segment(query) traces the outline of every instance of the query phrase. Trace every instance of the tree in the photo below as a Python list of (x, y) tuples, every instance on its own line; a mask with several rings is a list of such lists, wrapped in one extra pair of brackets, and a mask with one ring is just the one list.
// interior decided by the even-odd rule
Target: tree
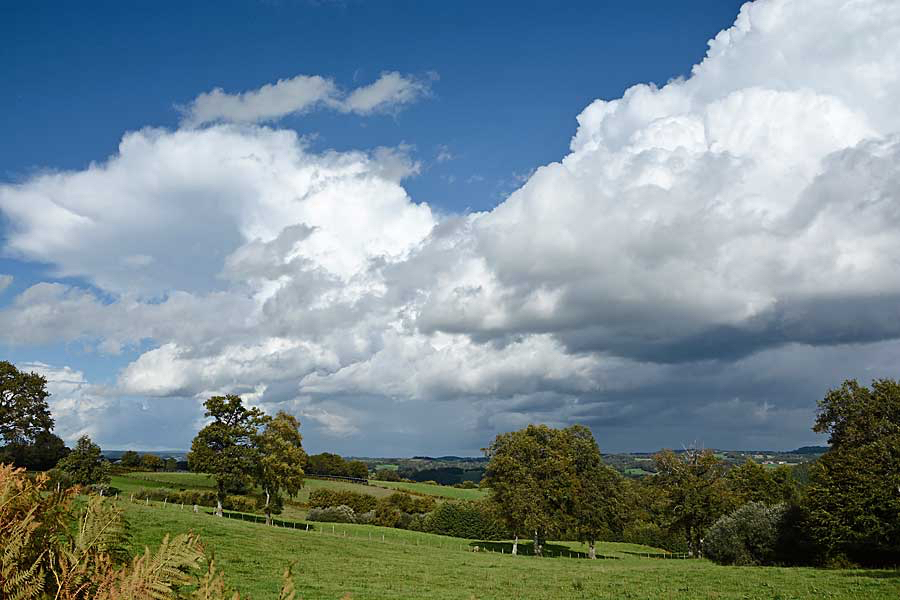
[(727, 481), (730, 488), (735, 494), (740, 503), (758, 502), (770, 506), (781, 503), (797, 501), (798, 492), (789, 467), (782, 465), (773, 470), (757, 463), (751, 459), (741, 465), (730, 470), (727, 475)]
[(654, 456), (657, 474), (652, 483), (664, 490), (665, 505), (664, 509), (670, 528), (682, 531), (690, 553), (697, 555), (700, 551), (703, 532), (721, 516), (734, 508), (735, 502), (725, 480), (725, 465), (709, 450), (704, 451), (690, 450), (677, 455), (670, 450), (666, 450)]
[(830, 390), (824, 398), (818, 402), (818, 414), (813, 430), (817, 432), (829, 434), (829, 443), (833, 450), (858, 448), (886, 437), (900, 435), (900, 382), (888, 379), (881, 379), (873, 381), (871, 390), (858, 384), (857, 380), (846, 380), (837, 390)]
[(346, 476), (361, 479), (367, 479), (369, 474), (368, 467), (365, 462), (356, 460), (346, 462)]
[(275, 499), (275, 506), (281, 506), (281, 493), (286, 492), (290, 497), (299, 492), (303, 484), (303, 466), (306, 462), (306, 454), (302, 447), (302, 436), (299, 431), (300, 423), (296, 418), (281, 410), (275, 417), (267, 422), (263, 431), (256, 439), (259, 456), (259, 465), (257, 473), (257, 482), (263, 490), (266, 498), (265, 503), (266, 524), (271, 524), (272, 504), (271, 499)]
[[(534, 533), (535, 555), (539, 556), (548, 535), (576, 531), (587, 539), (595, 539), (599, 531), (609, 523), (611, 513), (605, 509), (607, 499), (614, 495), (607, 486), (612, 481), (599, 460), (599, 451), (589, 430), (579, 425), (560, 430), (541, 425), (530, 425), (524, 429), (498, 435), (489, 447), (483, 451), (490, 460), (482, 483), (491, 489), (491, 497), (509, 528), (516, 535), (513, 551), (517, 550), (518, 532)], [(599, 515), (588, 514), (599, 506)]]
[(813, 537), (830, 557), (845, 556), (863, 563), (893, 563), (900, 560), (900, 382), (887, 379), (873, 381), (871, 390), (852, 380), (845, 381), (839, 389), (830, 391), (819, 403), (819, 411), (814, 430), (829, 434), (830, 449), (811, 468), (805, 504)]
[(177, 460), (172, 457), (167, 457), (164, 461), (164, 470), (168, 472), (175, 472), (177, 469)]
[(567, 429), (572, 438), (572, 451), (574, 455), (574, 480), (575, 492), (572, 497), (572, 505), (571, 514), (578, 539), (589, 544), (589, 558), (596, 559), (595, 542), (603, 537), (621, 534), (622, 526), (622, 493), (621, 478), (616, 471), (603, 463), (600, 450), (590, 430), (582, 425), (576, 425)]
[(45, 470), (53, 467), (66, 454), (66, 449), (61, 439), (52, 434), (53, 422), (47, 402), (49, 394), (46, 389), (47, 380), (36, 373), (23, 373), (8, 361), (0, 361), (0, 446), (0, 461), (10, 462), (15, 465), (37, 470)]
[(258, 453), (253, 441), (259, 429), (268, 420), (258, 408), (245, 408), (240, 397), (235, 395), (210, 397), (204, 404), (206, 408), (205, 416), (213, 418), (213, 422), (202, 429), (193, 440), (188, 459), (190, 471), (208, 473), (215, 479), (217, 488), (217, 516), (222, 516), (222, 504), (229, 491), (239, 487), (251, 484), (254, 476), (258, 469)]
[(58, 463), (57, 468), (69, 475), (74, 483), (81, 485), (88, 485), (108, 483), (110, 479), (109, 470), (109, 463), (103, 459), (100, 447), (92, 442), (88, 436), (84, 435), (78, 440), (74, 449), (63, 459)]
[(163, 462), (161, 458), (152, 454), (143, 454), (140, 459), (140, 465), (143, 470), (150, 471), (157, 471), (161, 470), (163, 466)]
[(69, 449), (65, 446), (64, 441), (50, 431), (46, 430), (38, 433), (32, 443), (12, 443), (0, 449), (0, 462), (5, 462), (34, 471), (45, 471), (53, 468), (69, 453)]
[(135, 451), (130, 450), (124, 452), (120, 459), (121, 465), (125, 467), (134, 468), (139, 467), (141, 463), (141, 458), (139, 454)]

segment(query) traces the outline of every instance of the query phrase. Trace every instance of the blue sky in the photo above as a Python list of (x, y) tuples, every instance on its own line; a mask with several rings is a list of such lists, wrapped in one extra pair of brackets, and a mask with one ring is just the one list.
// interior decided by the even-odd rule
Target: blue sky
[[(863, 31), (880, 40), (877, 18), (818, 23), (824, 13), (881, 14), (876, 0), (854, 7), (838, 0), (817, 0), (809, 10), (789, 0), (764, 0), (742, 8), (741, 1), (454, 3), (301, 2), (18, 4), (5, 6), (0, 24), (0, 63), (4, 84), (0, 130), (0, 276), (0, 314), (10, 325), (0, 346), (11, 361), (44, 369), (60, 382), (56, 392), (66, 433), (89, 432), (108, 446), (185, 447), (205, 393), (236, 391), (270, 410), (286, 407), (302, 417), (311, 445), (356, 454), (472, 453), (498, 431), (536, 420), (590, 423), (605, 449), (644, 450), (698, 440), (708, 445), (788, 448), (817, 440), (809, 431), (815, 400), (844, 373), (811, 378), (806, 368), (814, 358), (847, 365), (846, 376), (888, 375), (882, 343), (894, 348), (879, 301), (894, 298), (895, 271), (871, 257), (888, 251), (891, 234), (870, 249), (849, 238), (829, 256), (813, 255), (835, 214), (772, 240), (760, 238), (785, 209), (827, 194), (829, 168), (840, 181), (837, 154), (892, 135), (892, 40), (883, 40), (884, 58), (849, 42)], [(303, 110), (236, 122), (226, 113), (192, 125), (186, 116), (215, 87), (232, 97), (300, 76), (320, 76), (333, 90)], [(293, 212), (290, 186), (271, 189), (272, 181), (296, 181), (307, 168), (336, 183), (330, 202), (364, 198), (344, 215), (361, 226), (332, 232), (317, 207)], [(270, 157), (271, 179), (243, 179), (219, 190), (229, 171), (195, 180), (162, 166), (169, 150), (184, 148), (181, 163), (201, 174), (240, 156), (215, 158), (215, 142)], [(369, 109), (352, 108), (352, 94), (391, 74), (414, 95)], [(186, 424), (157, 440), (140, 431), (139, 421), (120, 416), (132, 405)], [(849, 266), (869, 308), (852, 307), (825, 281)], [(276, 257), (280, 280), (245, 261), (289, 236), (292, 250)], [(459, 378), (482, 387), (452, 384), (421, 356), (453, 358)], [(215, 309), (250, 326), (192, 329)], [(674, 408), (702, 390), (693, 410), (712, 419), (714, 434)], [(280, 159), (293, 151), (276, 134), (294, 131), (305, 153), (283, 172)], [(853, 71), (860, 64), (887, 66), (878, 90)], [(816, 53), (814, 25), (834, 31), (829, 53)], [(187, 322), (172, 331), (149, 315), (171, 310)], [(228, 361), (248, 353), (271, 368), (260, 373)], [(444, 415), (459, 415), (458, 431), (429, 436)], [(291, 320), (295, 314), (321, 315), (328, 332)], [(168, 385), (145, 383), (181, 367), (186, 375)], [(338, 181), (348, 161), (355, 164), (352, 193)], [(595, 99), (619, 101), (614, 115)], [(382, 415), (399, 413), (403, 422), (386, 425)], [(119, 149), (129, 131), (138, 149)], [(696, 147), (695, 124), (704, 129), (702, 148)], [(706, 42), (729, 28), (709, 53)], [(849, 344), (864, 344), (848, 363)], [(871, 233), (867, 220), (849, 232)], [(368, 239), (367, 225), (388, 237)], [(289, 222), (269, 222), (282, 208)]]

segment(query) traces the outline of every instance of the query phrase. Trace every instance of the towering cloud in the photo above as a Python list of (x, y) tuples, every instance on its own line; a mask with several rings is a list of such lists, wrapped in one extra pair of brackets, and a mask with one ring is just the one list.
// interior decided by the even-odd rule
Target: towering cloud
[[(734, 25), (710, 42), (708, 54), (687, 79), (632, 87), (619, 99), (594, 101), (579, 115), (569, 154), (537, 171), (492, 212), (440, 218), (408, 197), (401, 184), (418, 166), (400, 150), (313, 154), (293, 132), (250, 125), (220, 124), (201, 129), (147, 130), (126, 134), (116, 157), (81, 172), (40, 175), (21, 184), (0, 186), (0, 205), (12, 226), (5, 249), (23, 258), (51, 263), (60, 275), (82, 277), (103, 292), (43, 282), (23, 292), (0, 315), (0, 333), (7, 341), (79, 339), (109, 352), (140, 347), (140, 355), (119, 373), (115, 391), (137, 397), (199, 398), (216, 391), (242, 391), (257, 404), (288, 406), (334, 436), (364, 435), (373, 448), (391, 439), (399, 451), (427, 443), (476, 450), (494, 431), (532, 421), (591, 424), (606, 446), (629, 447), (638, 429), (661, 445), (701, 440), (710, 445), (779, 446), (807, 434), (815, 399), (843, 377), (883, 374), (900, 356), (900, 113), (900, 7), (892, 0), (759, 0), (743, 7)], [(296, 78), (236, 97), (217, 91), (199, 97), (188, 112), (188, 123), (267, 121), (320, 104), (362, 114), (408, 103), (428, 91), (425, 85), (388, 72), (376, 83), (342, 95), (322, 78)], [(433, 433), (439, 423), (460, 433)]]

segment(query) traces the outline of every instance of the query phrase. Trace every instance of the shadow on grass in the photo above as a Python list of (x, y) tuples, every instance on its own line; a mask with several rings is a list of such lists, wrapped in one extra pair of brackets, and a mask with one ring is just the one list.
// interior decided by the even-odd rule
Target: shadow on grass
[(856, 570), (844, 571), (839, 574), (845, 577), (872, 578), (875, 579), (900, 579), (900, 569), (880, 569), (864, 570), (854, 569)]
[[(585, 552), (581, 552), (562, 545), (556, 544), (548, 543), (543, 546), (543, 558), (578, 558), (587, 559), (589, 555)], [(474, 551), (477, 546), (481, 552), (491, 552), (507, 554), (511, 554), (512, 550), (512, 542), (493, 541), (474, 541), (469, 543), (469, 547)], [(533, 542), (520, 542), (517, 549), (518, 555), (534, 556), (534, 547)], [(597, 554), (597, 559), (604, 559), (617, 560), (619, 557)]]

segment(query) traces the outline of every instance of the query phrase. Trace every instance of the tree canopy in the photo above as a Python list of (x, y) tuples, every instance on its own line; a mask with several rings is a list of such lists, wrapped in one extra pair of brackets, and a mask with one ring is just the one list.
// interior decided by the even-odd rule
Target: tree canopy
[(613, 518), (617, 478), (603, 467), (598, 446), (588, 428), (576, 426), (565, 429), (554, 429), (544, 425), (530, 425), (524, 429), (498, 435), (489, 447), (483, 451), (490, 460), (483, 481), (492, 491), (491, 497), (509, 528), (515, 533), (533, 534), (536, 554), (540, 555), (542, 546), (549, 535), (575, 531), (584, 539), (595, 540), (602, 530), (610, 528)]
[(69, 475), (74, 483), (81, 485), (90, 485), (108, 483), (110, 479), (109, 470), (109, 463), (102, 458), (100, 447), (92, 442), (89, 436), (85, 435), (78, 439), (74, 449), (63, 459), (58, 463), (57, 468)]
[(266, 497), (265, 510), (267, 523), (271, 523), (271, 515), (273, 511), (273, 497), (275, 507), (281, 507), (281, 496), (283, 492), (292, 496), (299, 492), (303, 484), (304, 466), (307, 458), (302, 446), (302, 436), (299, 431), (300, 423), (295, 417), (281, 410), (276, 416), (266, 422), (264, 430), (255, 438), (259, 454), (259, 463), (257, 473), (257, 483), (262, 487)]
[(212, 417), (213, 421), (198, 432), (192, 443), (191, 450), (188, 455), (189, 470), (211, 474), (215, 480), (217, 487), (217, 515), (222, 517), (222, 503), (229, 491), (251, 485), (258, 470), (258, 451), (255, 444), (255, 438), (260, 427), (265, 424), (267, 419), (263, 412), (257, 408), (244, 408), (241, 398), (236, 395), (210, 397), (204, 404), (206, 408), (205, 416)]

